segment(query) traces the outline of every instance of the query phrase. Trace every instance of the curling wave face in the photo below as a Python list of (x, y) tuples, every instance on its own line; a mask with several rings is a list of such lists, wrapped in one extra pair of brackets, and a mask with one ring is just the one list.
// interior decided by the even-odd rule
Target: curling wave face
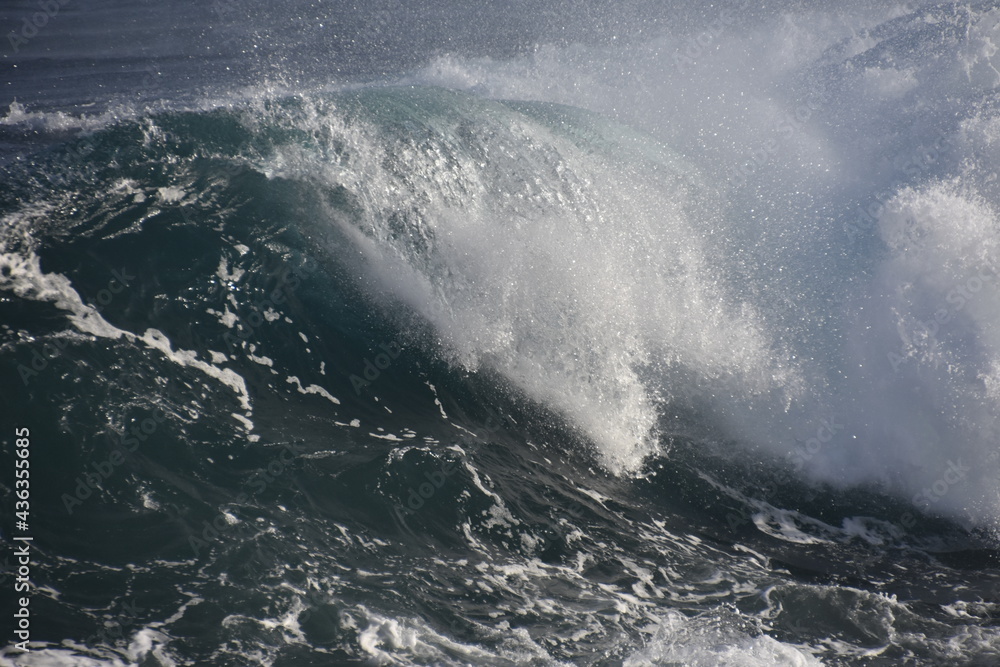
[[(687, 32), (537, 49), (507, 58), (448, 54), (377, 84), (259, 86), (143, 106), (97, 105), (90, 116), (13, 104), (0, 122), (5, 186), (0, 192), (0, 352), (4, 386), (24, 387), (17, 408), (51, 463), (38, 484), (38, 561), (45, 659), (74, 663), (292, 664), (297, 660), (377, 661), (388, 664), (681, 663), (737, 665), (994, 661), (998, 581), (990, 533), (1000, 515), (997, 401), (1000, 384), (1000, 292), (994, 48), (995, 7), (866, 7), (839, 14), (803, 9), (762, 16), (738, 9), (694, 20)], [(47, 641), (69, 627), (74, 644)]]

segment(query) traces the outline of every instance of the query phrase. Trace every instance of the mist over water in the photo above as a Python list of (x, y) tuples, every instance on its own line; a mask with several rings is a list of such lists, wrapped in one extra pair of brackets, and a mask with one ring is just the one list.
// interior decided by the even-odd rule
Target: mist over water
[(0, 9), (10, 76), (0, 98), (0, 346), (10, 406), (0, 421), (32, 426), (38, 645), (34, 654), (2, 649), (0, 664), (692, 664), (993, 664), (1000, 655), (996, 540), (1000, 526), (1000, 108), (1000, 9), (994, 3), (721, 4), (506, 2), (478, 6), (438, 3), (173, 2), (65, 4), (30, 38), (18, 32), (30, 2)]
[[(984, 127), (990, 123), (997, 72), (991, 61), (997, 12), (989, 6), (893, 6), (848, 17), (840, 10), (787, 11), (748, 21), (745, 9), (721, 9), (713, 19), (684, 33), (612, 46), (545, 46), (516, 59), (438, 57), (404, 82), (445, 86), (496, 99), (541, 100), (593, 110), (648, 133), (658, 141), (631, 136), (604, 155), (583, 157), (584, 168), (627, 174), (622, 182), (600, 172), (582, 175), (585, 200), (558, 200), (562, 164), (551, 167), (552, 180), (514, 197), (555, 199), (550, 211), (531, 210), (538, 223), (520, 237), (542, 258), (544, 277), (506, 258), (530, 253), (503, 253), (512, 233), (496, 222), (525, 214), (489, 200), (493, 192), (511, 193), (506, 183), (476, 182), (473, 211), (460, 205), (432, 218), (445, 234), (480, 224), (489, 229), (478, 248), (439, 249), (459, 280), (487, 287), (477, 303), (466, 299), (450, 316), (470, 310), (516, 350), (525, 338), (541, 344), (526, 360), (545, 376), (545, 386), (498, 360), (492, 362), (534, 396), (571, 414), (602, 450), (612, 469), (633, 468), (647, 454), (670, 433), (668, 414), (679, 406), (696, 409), (736, 445), (750, 445), (797, 465), (811, 479), (843, 485), (877, 483), (908, 498), (931, 486), (953, 465), (973, 471), (961, 487), (935, 498), (933, 510), (992, 527), (998, 515), (995, 414), (997, 283), (995, 162)], [(450, 331), (444, 337), (473, 357), (490, 357), (498, 342), (478, 339), (466, 322)], [(647, 169), (645, 153), (667, 150), (672, 156), (668, 172)], [(530, 294), (498, 295), (516, 275), (541, 288)], [(470, 254), (475, 267), (499, 257), (491, 275), (461, 275)], [(489, 318), (498, 302), (538, 315)], [(565, 361), (584, 346), (594, 350), (588, 361)], [(677, 170), (693, 182), (682, 187), (670, 181)], [(600, 224), (581, 235), (597, 206)], [(461, 172), (479, 179), (478, 166), (470, 161)]]

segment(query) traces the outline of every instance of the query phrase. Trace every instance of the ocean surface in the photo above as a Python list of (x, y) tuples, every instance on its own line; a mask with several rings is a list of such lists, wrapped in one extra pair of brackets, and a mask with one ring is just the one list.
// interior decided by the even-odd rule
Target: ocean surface
[(0, 598), (0, 666), (608, 665), (735, 666), (796, 665), (1000, 665), (1000, 3), (543, 1), (459, 2), (8, 0), (0, 6)]

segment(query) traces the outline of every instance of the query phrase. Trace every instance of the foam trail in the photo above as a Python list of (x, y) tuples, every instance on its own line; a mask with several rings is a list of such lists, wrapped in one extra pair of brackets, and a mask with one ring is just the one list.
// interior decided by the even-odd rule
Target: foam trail
[[(132, 342), (141, 342), (149, 348), (157, 350), (176, 365), (195, 368), (230, 388), (237, 397), (246, 416), (234, 415), (249, 432), (254, 424), (248, 419), (252, 414), (251, 400), (243, 377), (231, 369), (221, 368), (197, 358), (197, 352), (186, 350), (174, 350), (171, 342), (160, 330), (149, 328), (141, 336), (121, 329), (108, 322), (94, 307), (84, 303), (70, 280), (61, 274), (47, 273), (42, 270), (40, 257), (32, 251), (22, 252), (7, 252), (11, 239), (6, 237), (0, 244), (0, 290), (11, 292), (21, 298), (50, 303), (66, 313), (66, 317), (79, 332), (99, 338), (115, 340), (124, 338)], [(7, 217), (8, 229), (23, 229), (24, 218)]]

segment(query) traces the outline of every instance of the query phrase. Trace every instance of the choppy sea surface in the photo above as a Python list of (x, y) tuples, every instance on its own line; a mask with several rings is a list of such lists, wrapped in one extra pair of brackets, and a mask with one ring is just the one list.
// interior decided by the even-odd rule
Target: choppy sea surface
[(3, 666), (490, 665), (999, 665), (1000, 650), (1000, 6), (996, 2), (676, 5), (654, 2), (372, 3), (13, 0), (0, 8), (0, 458)]

